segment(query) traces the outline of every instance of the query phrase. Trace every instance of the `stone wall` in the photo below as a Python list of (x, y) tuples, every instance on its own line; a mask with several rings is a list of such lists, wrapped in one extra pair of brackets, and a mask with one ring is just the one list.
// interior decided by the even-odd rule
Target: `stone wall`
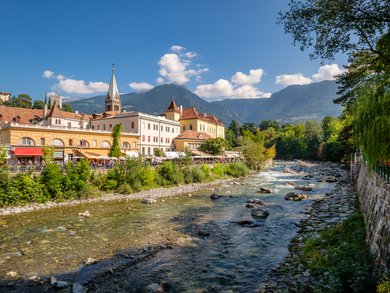
[(369, 243), (371, 251), (376, 258), (377, 264), (385, 269), (390, 270), (390, 185), (385, 183), (383, 179), (374, 172), (369, 173), (365, 164), (362, 162), (357, 181), (358, 195), (362, 213), (366, 224), (367, 234), (367, 239)]

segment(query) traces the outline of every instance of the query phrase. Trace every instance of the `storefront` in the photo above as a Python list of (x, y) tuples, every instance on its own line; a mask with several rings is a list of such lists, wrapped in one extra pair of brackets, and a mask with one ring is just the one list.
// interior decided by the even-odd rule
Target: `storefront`
[(11, 151), (12, 157), (16, 162), (18, 164), (38, 164), (41, 162), (42, 158), (42, 148), (38, 147), (14, 147)]

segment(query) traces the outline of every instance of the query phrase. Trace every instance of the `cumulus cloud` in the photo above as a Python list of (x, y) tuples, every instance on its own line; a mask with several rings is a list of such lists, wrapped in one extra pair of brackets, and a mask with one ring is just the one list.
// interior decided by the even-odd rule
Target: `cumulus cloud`
[(195, 52), (186, 52), (186, 50), (183, 46), (175, 45), (171, 47), (171, 53), (164, 54), (160, 59), (158, 63), (159, 67), (159, 72), (160, 76), (157, 80), (157, 83), (161, 84), (165, 82), (170, 83), (175, 83), (181, 85), (187, 83), (193, 76), (197, 81), (202, 74), (210, 70), (198, 64), (195, 67), (192, 63), (192, 59), (198, 56)]
[(54, 74), (55, 73), (49, 70), (45, 70), (42, 75), (44, 78), (51, 78)]
[(322, 66), (319, 68), (317, 73), (312, 75), (313, 80), (317, 81), (330, 80), (334, 80), (336, 75), (338, 75), (344, 72), (345, 71), (336, 64), (329, 64), (331, 65), (326, 65)]
[(276, 79), (275, 83), (287, 86), (290, 85), (304, 85), (312, 83), (312, 81), (311, 79), (306, 77), (301, 73), (297, 73), (295, 74), (285, 74), (276, 76)]
[(261, 82), (261, 79), (264, 74), (264, 70), (259, 68), (250, 70), (248, 74), (237, 72), (231, 77), (231, 81), (224, 79), (220, 79), (213, 83), (209, 84), (202, 84), (197, 86), (195, 92), (198, 95), (209, 100), (219, 100), (225, 98), (269, 98), (271, 95), (271, 93), (263, 92), (255, 85)]
[(345, 71), (336, 64), (329, 64), (331, 65), (326, 65), (319, 67), (317, 73), (313, 74), (311, 78), (305, 77), (302, 73), (290, 74), (292, 75), (285, 74), (276, 76), (275, 84), (281, 84), (286, 86), (291, 85), (302, 85), (309, 84), (313, 82), (319, 82), (325, 80), (334, 80), (336, 75), (340, 74)]
[(83, 80), (79, 80), (68, 78), (63, 75), (59, 74), (57, 75), (53, 72), (49, 70), (45, 70), (43, 74), (44, 77), (47, 78), (55, 79), (59, 82), (51, 87), (55, 90), (73, 94), (89, 94), (108, 91), (109, 84), (102, 82), (95, 82), (93, 81), (87, 82)]
[(133, 89), (138, 92), (146, 91), (152, 89), (154, 86), (146, 82), (138, 82), (140, 83), (135, 82), (131, 82), (130, 84), (129, 82), (129, 87), (131, 87)]
[(262, 77), (264, 73), (264, 70), (262, 69), (253, 69), (249, 71), (249, 75), (247, 75), (241, 72), (237, 72), (233, 75), (232, 80), (233, 83), (240, 85), (251, 85), (256, 84), (260, 82)]

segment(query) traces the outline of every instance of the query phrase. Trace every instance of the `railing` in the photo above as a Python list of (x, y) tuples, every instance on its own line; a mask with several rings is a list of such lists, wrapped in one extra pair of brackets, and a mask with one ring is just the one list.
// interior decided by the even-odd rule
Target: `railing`
[(383, 178), (386, 183), (390, 184), (390, 167), (388, 166), (381, 166), (377, 165), (375, 168), (375, 172), (380, 176)]

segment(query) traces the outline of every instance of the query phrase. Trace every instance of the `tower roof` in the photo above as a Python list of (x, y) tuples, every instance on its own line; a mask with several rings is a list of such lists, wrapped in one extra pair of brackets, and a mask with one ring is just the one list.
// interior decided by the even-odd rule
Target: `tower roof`
[(107, 95), (106, 100), (119, 100), (120, 98), (120, 97), (119, 93), (115, 76), (115, 68), (113, 63), (112, 70), (112, 75), (111, 80), (108, 91)]
[(180, 113), (180, 111), (175, 102), (173, 98), (172, 99), (167, 109), (166, 108), (166, 112), (175, 112)]

